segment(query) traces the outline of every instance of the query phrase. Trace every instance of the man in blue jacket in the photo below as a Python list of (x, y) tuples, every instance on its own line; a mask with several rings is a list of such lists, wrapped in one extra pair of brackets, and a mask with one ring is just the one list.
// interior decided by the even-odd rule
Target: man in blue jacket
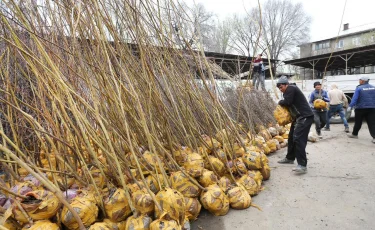
[(311, 93), (309, 99), (309, 103), (313, 111), (314, 115), (314, 120), (316, 131), (318, 135), (321, 139), (322, 135), (321, 134), (321, 129), (326, 125), (327, 121), (327, 108), (322, 109), (318, 109), (314, 108), (314, 101), (318, 99), (322, 99), (326, 102), (330, 102), (327, 91), (321, 89), (321, 83), (317, 81), (318, 82), (314, 82), (314, 86), (315, 90)]
[(358, 138), (358, 133), (361, 128), (363, 119), (365, 119), (368, 125), (369, 131), (373, 139), (372, 142), (375, 143), (375, 87), (369, 83), (369, 76), (362, 76), (359, 80), (359, 85), (356, 89), (348, 109), (355, 108), (355, 122), (352, 134), (349, 134), (348, 137), (353, 138)]

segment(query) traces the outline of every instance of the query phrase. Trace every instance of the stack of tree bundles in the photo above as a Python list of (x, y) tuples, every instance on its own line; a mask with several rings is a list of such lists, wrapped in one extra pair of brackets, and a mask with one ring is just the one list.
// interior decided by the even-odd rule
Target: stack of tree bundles
[[(116, 184), (110, 176), (111, 165), (108, 165), (107, 157), (102, 154), (99, 148), (92, 143), (101, 164), (100, 168), (80, 162), (77, 170), (78, 178), (71, 174), (58, 171), (64, 169), (56, 160), (56, 153), (49, 149), (41, 149), (41, 160), (44, 173), (38, 174), (26, 167), (17, 167), (17, 178), (1, 179), (3, 189), (0, 195), (1, 215), (0, 223), (8, 229), (79, 229), (83, 226), (90, 229), (189, 229), (189, 221), (194, 220), (199, 216), (202, 206), (215, 215), (224, 215), (228, 212), (230, 207), (234, 209), (245, 209), (251, 207), (251, 197), (257, 195), (262, 189), (262, 182), (269, 179), (271, 170), (268, 164), (267, 155), (285, 146), (285, 142), (281, 135), (286, 131), (285, 127), (276, 125), (267, 129), (262, 127), (256, 136), (247, 135), (243, 137), (242, 144), (238, 143), (231, 145), (225, 142), (227, 131), (222, 130), (212, 137), (203, 134), (204, 145), (195, 150), (188, 147), (181, 147), (172, 151), (169, 156), (145, 150), (141, 151), (139, 156), (128, 151), (125, 156), (129, 165), (129, 170), (125, 171), (123, 177), (127, 186), (123, 187)], [(61, 191), (51, 191), (49, 183), (56, 183)]]
[[(274, 121), (272, 115), (275, 105), (264, 93), (255, 90), (247, 92), (233, 90), (221, 92), (215, 83), (213, 66), (198, 49), (177, 47), (171, 43), (170, 20), (161, 25), (174, 9), (173, 2), (166, 1), (165, 9), (171, 10), (163, 14), (153, 5), (135, 3), (130, 1), (101, 2), (93, 5), (82, 1), (45, 1), (45, 7), (36, 7), (7, 0), (0, 44), (0, 104), (1, 166), (7, 178), (1, 180), (1, 226), (11, 229), (173, 229), (188, 228), (189, 220), (197, 218), (202, 206), (217, 216), (226, 214), (229, 207), (241, 209), (251, 206), (251, 197), (260, 192), (262, 180), (269, 179), (270, 173), (266, 155), (286, 144), (280, 136), (286, 131), (283, 127), (264, 128)], [(181, 33), (180, 42), (190, 45)]]

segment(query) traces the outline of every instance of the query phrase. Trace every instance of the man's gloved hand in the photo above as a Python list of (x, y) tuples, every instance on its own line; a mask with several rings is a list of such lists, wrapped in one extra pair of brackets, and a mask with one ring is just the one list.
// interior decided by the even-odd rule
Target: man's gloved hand
[(347, 107), (347, 111), (351, 111), (352, 109), (352, 107)]

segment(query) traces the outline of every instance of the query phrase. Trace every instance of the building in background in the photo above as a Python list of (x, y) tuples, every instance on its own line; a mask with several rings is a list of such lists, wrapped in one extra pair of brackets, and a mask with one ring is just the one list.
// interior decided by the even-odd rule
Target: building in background
[(349, 28), (349, 24), (344, 24), (343, 29), (339, 36), (303, 44), (299, 45), (300, 51), (300, 58), (286, 61), (284, 63), (300, 67), (299, 70), (299, 75), (300, 79), (321, 79), (323, 75), (329, 76), (340, 75), (346, 75), (372, 73), (375, 73), (375, 27), (364, 29), (359, 27), (351, 29)]

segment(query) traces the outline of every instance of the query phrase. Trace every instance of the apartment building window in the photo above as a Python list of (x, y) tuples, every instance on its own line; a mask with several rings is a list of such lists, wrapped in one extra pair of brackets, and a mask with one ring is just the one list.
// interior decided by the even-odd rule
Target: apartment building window
[(330, 47), (330, 43), (328, 42), (322, 42), (320, 43), (316, 43), (315, 46), (315, 50), (319, 50), (328, 48)]
[(356, 37), (352, 38), (352, 41), (353, 45), (358, 46), (361, 44), (360, 38), (359, 37)]
[(343, 48), (344, 46), (344, 41), (343, 40), (339, 40), (336, 44), (336, 48)]

